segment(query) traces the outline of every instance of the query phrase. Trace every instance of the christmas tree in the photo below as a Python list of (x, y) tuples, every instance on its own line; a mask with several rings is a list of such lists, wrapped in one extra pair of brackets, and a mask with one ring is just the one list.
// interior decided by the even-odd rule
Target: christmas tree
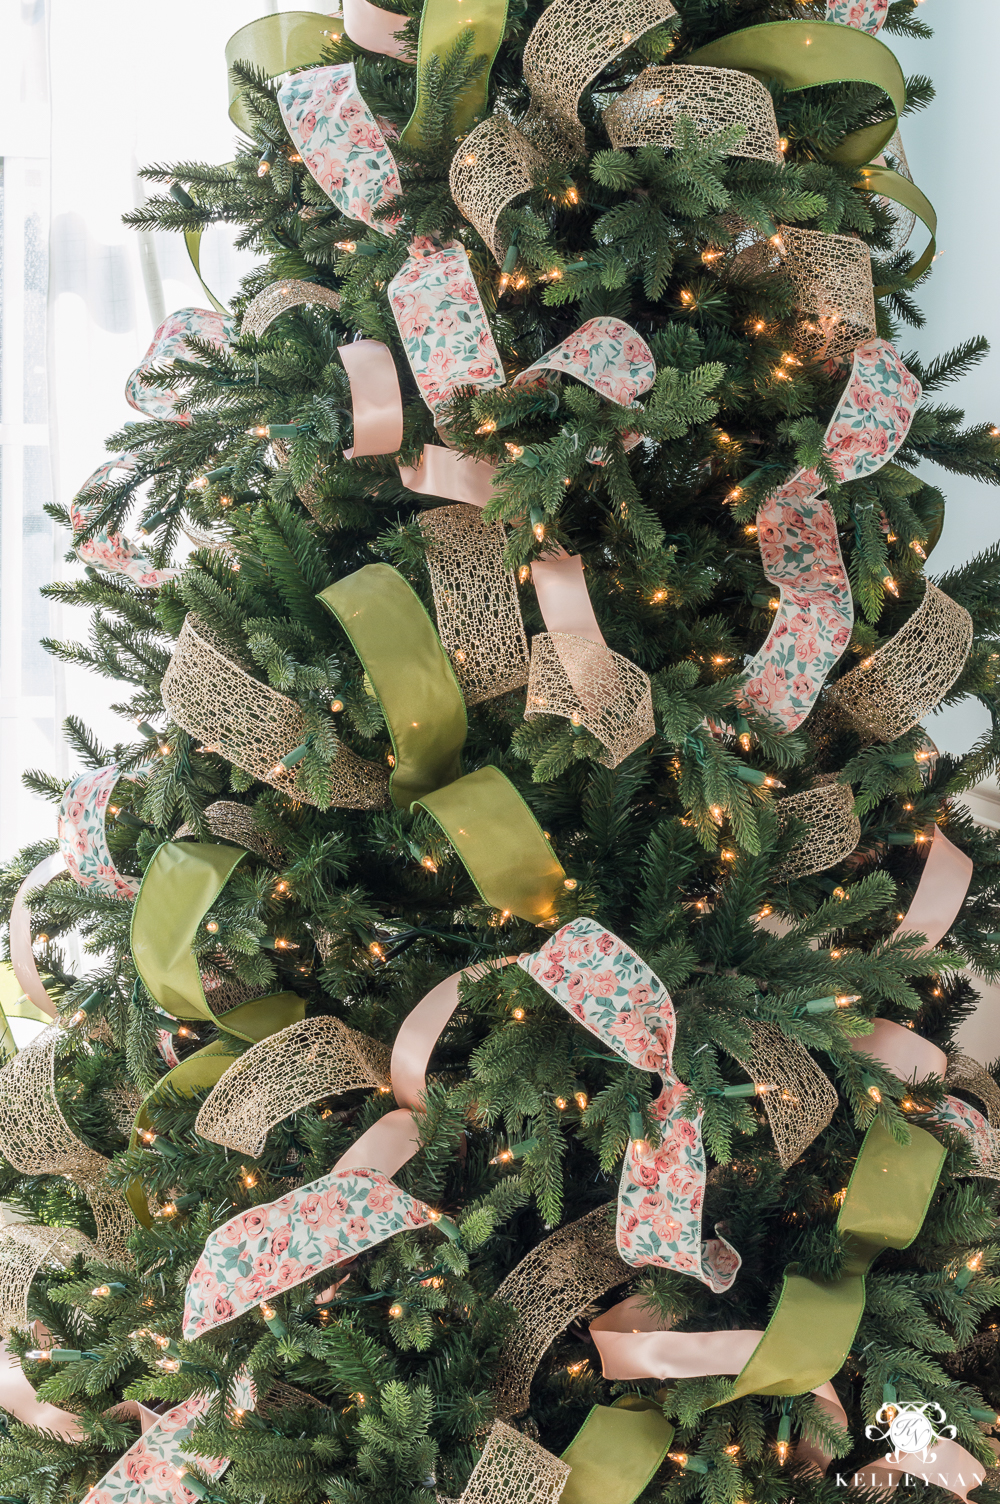
[[(259, 259), (232, 306), (172, 314), (126, 390), (139, 414), (59, 518), (86, 572), (46, 593), (89, 612), (90, 640), (46, 647), (112, 681), (135, 735), (105, 748), (76, 720), (65, 729), (84, 770), (67, 788), (42, 770), (27, 779), (59, 812), (1, 876), (18, 1012), (52, 1024), (0, 1071), (0, 1496), (11, 1504), (189, 1504), (190, 1500), (427, 1504), (431, 1501), (827, 1500), (906, 1482), (988, 1501), (1000, 1389), (994, 1268), (1000, 1090), (954, 1043), (977, 998), (966, 972), (1000, 974), (1000, 854), (954, 799), (1000, 765), (1000, 730), (961, 759), (938, 754), (919, 723), (936, 706), (974, 693), (997, 715), (998, 551), (932, 582), (926, 572), (946, 503), (919, 465), (1000, 481), (999, 435), (936, 397), (986, 351), (979, 339), (931, 361), (901, 349), (933, 252), (934, 212), (910, 177), (895, 125), (934, 96), (927, 78), (904, 79), (885, 37), (930, 35), (910, 0), (794, 3), (429, 0), (388, 9), (348, 0), (343, 21), (301, 11), (253, 22), (229, 44), (236, 159), (146, 168), (156, 192), (131, 223), (185, 233), (194, 261), (204, 226), (228, 222)], [(71, 969), (62, 939), (76, 930), (86, 962)]]

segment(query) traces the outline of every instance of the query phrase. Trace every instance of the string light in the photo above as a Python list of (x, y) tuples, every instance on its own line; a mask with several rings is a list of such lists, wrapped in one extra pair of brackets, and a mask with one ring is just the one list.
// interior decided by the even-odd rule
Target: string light
[(883, 578), (883, 587), (895, 597), (899, 597), (899, 591), (897, 583), (892, 576), (888, 575)]
[(478, 436), (482, 436), (487, 435), (495, 431), (497, 426), (496, 421), (492, 419), (488, 419), (481, 424), (475, 431)]
[(585, 1111), (588, 1105), (588, 1098), (585, 1092), (580, 1091), (580, 1092), (575, 1093), (575, 1100), (577, 1105), (581, 1111)]
[(525, 1012), (523, 1008), (519, 1007), (515, 1007), (512, 1011), (512, 1017), (519, 1022), (524, 1020), (525, 1016)]
[(576, 889), (578, 885), (577, 880), (570, 878), (565, 878), (563, 884), (564, 888), (568, 891), (572, 891)]

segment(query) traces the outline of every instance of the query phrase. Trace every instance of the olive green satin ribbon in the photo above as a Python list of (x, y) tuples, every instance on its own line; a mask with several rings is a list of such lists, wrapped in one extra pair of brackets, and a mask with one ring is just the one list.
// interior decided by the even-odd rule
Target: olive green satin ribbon
[[(199, 965), (192, 950), (199, 924), (247, 851), (230, 845), (165, 842), (157, 849), (146, 870), (132, 913), (131, 938), (133, 961), (148, 993), (165, 1012), (185, 1021), (209, 1021), (230, 1038), (217, 1040), (185, 1059), (164, 1076), (142, 1102), (133, 1125), (129, 1148), (136, 1148), (141, 1133), (151, 1126), (151, 1109), (168, 1088), (186, 1095), (213, 1087), (239, 1053), (233, 1038), (254, 1044), (305, 1018), (305, 1001), (293, 992), (275, 993), (243, 1003), (217, 1018), (206, 1001)], [(125, 1190), (136, 1219), (148, 1227), (150, 1218), (141, 1184), (134, 1180)]]
[(218, 300), (206, 283), (202, 275), (200, 265), (200, 250), (202, 230), (184, 230), (184, 239), (190, 262), (197, 278), (207, 298), (216, 312), (225, 317), (231, 316), (231, 312), (229, 308)]
[[(911, 212), (924, 224), (930, 236), (929, 243), (907, 275), (907, 280), (916, 281), (934, 260), (936, 244), (937, 215), (931, 203), (914, 183), (891, 169), (870, 164), (860, 168), (860, 182), (856, 185), (862, 189), (892, 200)], [(882, 295), (889, 290), (884, 287), (875, 287), (875, 296)]]
[(865, 1304), (865, 1274), (875, 1258), (887, 1248), (903, 1249), (913, 1241), (922, 1226), (946, 1154), (942, 1144), (928, 1132), (911, 1126), (909, 1145), (900, 1145), (877, 1120), (868, 1130), (851, 1177), (836, 1226), (847, 1247), (843, 1270), (838, 1280), (822, 1281), (787, 1270), (779, 1303), (755, 1351), (734, 1382), (733, 1390), (722, 1403), (750, 1394), (795, 1396), (820, 1387), (840, 1371), (849, 1353)]
[(454, 131), (461, 136), (485, 116), (490, 70), (504, 33), (507, 16), (507, 0), (465, 0), (459, 5), (453, 0), (424, 0), (419, 33), (417, 64), (417, 96), (414, 111), (399, 139), (410, 148), (419, 148), (425, 144), (423, 134), (429, 102), (426, 75), (427, 64), (435, 57), (443, 61), (461, 36), (470, 28), (474, 36), (471, 52), (473, 58), (486, 56), (486, 66), (457, 99), (453, 119)]
[(666, 1455), (675, 1430), (665, 1418), (659, 1405), (637, 1395), (627, 1395), (614, 1402), (612, 1406), (595, 1406), (561, 1458), (573, 1468), (560, 1497), (560, 1504), (632, 1504), (652, 1479)]
[(269, 78), (274, 78), (290, 70), (319, 62), (324, 48), (328, 45), (332, 21), (330, 15), (312, 11), (292, 10), (262, 17), (240, 28), (227, 42), (225, 52), (229, 84), (229, 115), (234, 124), (248, 136), (253, 137), (252, 120), (243, 103), (240, 87), (233, 79), (231, 70), (235, 62), (248, 63)]
[(884, 43), (862, 31), (834, 22), (792, 20), (765, 23), (734, 32), (698, 50), (683, 59), (686, 64), (732, 68), (750, 72), (764, 80), (776, 79), (791, 93), (824, 84), (851, 82), (871, 84), (888, 95), (895, 112), (891, 120), (850, 133), (836, 150), (827, 155), (834, 161), (857, 167), (871, 161), (891, 139), (906, 101), (904, 76), (896, 57)]
[(318, 597), (340, 623), (365, 668), (389, 729), (395, 762), (390, 781), (390, 795), (397, 808), (424, 808), (437, 822), (459, 854), (484, 902), (538, 923), (550, 918), (564, 873), (530, 810), (507, 778), (493, 766), (462, 776), (460, 753), (468, 730), (462, 693), (436, 631), (419, 598), (396, 570), (385, 564), (368, 565), (328, 587)]

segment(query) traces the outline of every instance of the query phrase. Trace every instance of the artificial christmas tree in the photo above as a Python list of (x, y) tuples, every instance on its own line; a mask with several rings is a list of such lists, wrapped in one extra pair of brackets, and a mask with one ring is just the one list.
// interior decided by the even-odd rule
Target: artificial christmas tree
[[(963, 760), (938, 755), (918, 723), (937, 704), (972, 693), (995, 707), (1000, 560), (994, 551), (931, 584), (922, 570), (940, 532), (945, 498), (914, 469), (921, 460), (996, 483), (999, 436), (932, 397), (985, 352), (979, 340), (931, 363), (894, 347), (933, 254), (933, 211), (908, 176), (895, 121), (933, 96), (874, 33), (929, 35), (910, 2), (797, 6), (426, 3), (400, 14), (349, 0), (342, 21), (299, 11), (254, 22), (232, 40), (233, 118), (249, 138), (230, 165), (149, 168), (168, 191), (131, 217), (137, 227), (184, 231), (196, 265), (201, 227), (230, 221), (261, 259), (232, 308), (173, 314), (126, 389), (140, 414), (60, 517), (87, 574), (48, 593), (92, 612), (90, 644), (47, 644), (118, 682), (138, 739), (104, 749), (75, 721), (66, 730), (87, 771), (66, 788), (40, 771), (29, 784), (59, 805), (58, 823), (2, 874), (15, 977), (48, 1029), (0, 1070), (2, 1497), (31, 1504), (239, 1500), (628, 1504), (639, 1498), (819, 1501), (910, 1480), (987, 1500), (998, 1400), (993, 1277), (1000, 1087), (954, 1040), (976, 997), (963, 969), (998, 973), (1000, 857), (954, 799), (1000, 760), (995, 733)], [(70, 973), (59, 939), (77, 927), (88, 965)], [(182, 530), (196, 547), (182, 568), (170, 562)], [(915, 256), (906, 244), (919, 219), (932, 238)]]

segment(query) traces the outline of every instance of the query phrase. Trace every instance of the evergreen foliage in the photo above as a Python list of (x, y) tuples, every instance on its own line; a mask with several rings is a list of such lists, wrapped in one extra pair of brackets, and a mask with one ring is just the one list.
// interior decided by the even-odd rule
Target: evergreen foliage
[[(707, 729), (734, 717), (742, 663), (760, 648), (773, 614), (752, 521), (762, 500), (794, 467), (820, 463), (823, 432), (845, 384), (842, 365), (791, 361), (794, 291), (781, 275), (727, 280), (708, 251), (731, 246), (737, 222), (771, 235), (779, 222), (862, 237), (875, 255), (880, 334), (897, 342), (922, 320), (883, 206), (824, 154), (883, 109), (880, 91), (858, 83), (773, 95), (788, 157), (783, 168), (727, 155), (732, 129), (703, 141), (682, 118), (673, 150), (611, 151), (598, 111), (650, 61), (675, 60), (736, 28), (801, 15), (791, 0), (680, 0), (681, 20), (638, 39), (582, 100), (589, 160), (547, 171), (502, 226), (520, 248), (516, 274), (502, 290), (491, 255), (449, 195), (453, 102), (483, 65), (463, 47), (428, 71), (432, 108), (421, 153), (399, 147), (404, 226), (389, 238), (342, 217), (296, 159), (267, 78), (237, 67), (255, 132), (225, 167), (187, 163), (146, 168), (151, 184), (176, 184), (127, 217), (137, 229), (185, 231), (227, 222), (258, 258), (233, 313), (274, 280), (305, 277), (341, 293), (340, 312), (302, 307), (224, 350), (202, 342), (168, 374), (193, 414), (188, 425), (143, 419), (107, 441), (138, 456), (137, 474), (101, 494), (91, 530), (151, 520), (154, 561), (168, 563), (185, 519), (227, 541), (229, 552), (194, 550), (181, 577), (152, 593), (97, 571), (44, 592), (87, 613), (87, 642), (46, 643), (53, 655), (116, 681), (123, 715), (156, 728), (110, 750), (74, 721), (67, 734), (83, 767), (155, 765), (146, 784), (122, 782), (108, 840), (118, 869), (138, 875), (183, 822), (205, 837), (204, 809), (219, 797), (243, 801), (282, 856), (278, 869), (251, 854), (214, 904), (199, 956), (257, 990), (301, 993), (309, 1016), (331, 1015), (387, 1044), (428, 988), (461, 967), (539, 948), (545, 932), (492, 911), (426, 815), (313, 808), (254, 780), (166, 720), (158, 688), (186, 614), (193, 611), (258, 677), (300, 704), (308, 726), (302, 776), (319, 791), (341, 741), (370, 762), (388, 757), (388, 730), (358, 662), (316, 593), (369, 562), (393, 563), (434, 614), (417, 500), (389, 457), (350, 461), (351, 392), (336, 349), (359, 333), (390, 345), (404, 392), (406, 463), (435, 438), (384, 295), (414, 233), (458, 237), (467, 250), (507, 372), (521, 370), (590, 317), (624, 317), (651, 343), (660, 375), (641, 412), (616, 408), (582, 387), (457, 393), (447, 423), (462, 449), (505, 466), (489, 513), (505, 520), (512, 568), (558, 543), (583, 556), (593, 606), (608, 643), (651, 675), (657, 735), (612, 772), (597, 761), (598, 742), (554, 716), (523, 721), (523, 691), (471, 707), (464, 767), (499, 766), (523, 794), (576, 886), (562, 898), (561, 918), (592, 914), (638, 949), (671, 991), (678, 1015), (677, 1072), (701, 1107), (712, 1168), (705, 1212), (744, 1257), (738, 1281), (721, 1297), (683, 1275), (643, 1269), (637, 1287), (683, 1331), (764, 1327), (786, 1264), (829, 1278), (843, 1266), (836, 1209), (866, 1129), (876, 1115), (897, 1138), (945, 1093), (937, 1079), (909, 1086), (847, 1045), (877, 1016), (904, 1023), (946, 1050), (977, 998), (966, 971), (1000, 979), (1000, 850), (957, 798), (1000, 766), (1000, 548), (939, 579), (974, 618), (974, 649), (947, 702), (974, 694), (990, 709), (994, 728), (965, 758), (903, 759), (923, 746), (919, 728), (884, 746), (816, 716), (785, 738), (760, 716), (741, 714), (739, 738)], [(343, 1285), (322, 1277), (284, 1296), (280, 1338), (254, 1313), (193, 1344), (179, 1339), (185, 1282), (210, 1231), (229, 1216), (322, 1175), (392, 1101), (376, 1092), (318, 1101), (277, 1126), (259, 1159), (240, 1158), (195, 1133), (200, 1098), (162, 1092), (152, 1112), (157, 1144), (130, 1148), (116, 1107), (161, 1079), (152, 1012), (130, 959), (130, 906), (77, 886), (67, 874), (33, 898), (38, 961), (66, 1017), (96, 988), (103, 996), (92, 1042), (69, 1030), (58, 1060), (59, 1101), (74, 1132), (173, 1211), (136, 1236), (134, 1268), (79, 1262), (35, 1279), (30, 1312), (63, 1344), (97, 1354), (80, 1364), (23, 1366), (41, 1397), (79, 1413), (85, 1440), (65, 1443), (12, 1421), (0, 1438), (2, 1492), (30, 1504), (75, 1504), (135, 1439), (135, 1425), (109, 1412), (121, 1398), (166, 1402), (221, 1389), (249, 1365), (260, 1405), (233, 1428), (218, 1399), (197, 1434), (197, 1451), (234, 1459), (210, 1493), (228, 1504), (424, 1504), (461, 1493), (494, 1415), (492, 1388), (512, 1312), (493, 1298), (502, 1278), (552, 1229), (612, 1199), (636, 1104), (646, 1112), (650, 1078), (602, 1050), (517, 967), (470, 979), (436, 1051), (419, 1152), (397, 1179), (458, 1221), (460, 1242), (413, 1230), (354, 1260)], [(794, 1431), (829, 1442), (845, 1475), (877, 1450), (862, 1438), (890, 1383), (904, 1401), (937, 1401), (977, 1457), (992, 1457), (975, 1411), (1000, 1404), (995, 1182), (975, 1177), (967, 1144), (947, 1134), (948, 1160), (923, 1230), (911, 1247), (878, 1260), (849, 1362), (837, 1379), (851, 1434), (837, 1432), (809, 1394), (791, 1405)], [(877, 475), (829, 488), (859, 618), (836, 677), (890, 638), (918, 605), (945, 502), (926, 467), (1000, 483), (1000, 439), (936, 395), (986, 354), (979, 338), (933, 360), (904, 357), (926, 392), (903, 448)], [(831, 1504), (844, 1490), (780, 1466), (773, 1448), (781, 1402), (753, 1396), (725, 1404), (725, 1379), (605, 1384), (583, 1323), (574, 1323), (542, 1359), (524, 1429), (558, 1454), (594, 1404), (629, 1389), (656, 1396), (678, 1427), (676, 1445), (711, 1464), (705, 1475), (666, 1466), (642, 1500)], [(766, 1020), (808, 1048), (841, 1097), (832, 1125), (783, 1173), (760, 1105), (721, 1091), (742, 1081), (750, 1018)], [(790, 794), (829, 774), (853, 785), (862, 828), (858, 850), (838, 868), (783, 883), (774, 874), (802, 827), (780, 826), (771, 792), (738, 777), (747, 764), (781, 778)], [(888, 841), (936, 822), (975, 863), (969, 896), (945, 943), (928, 953), (892, 935), (923, 870), (917, 848)], [(88, 1202), (68, 1180), (22, 1174), (0, 1160), (0, 1199), (44, 1222), (94, 1230)], [(401, 129), (413, 108), (413, 68), (361, 51), (343, 37), (325, 60), (352, 61), (371, 111)], [(495, 99), (515, 112), (528, 105), (520, 58), (540, 0), (516, 0), (492, 75)], [(0, 873), (0, 905), (53, 844), (46, 835)], [(911, 0), (893, 0), (886, 32), (928, 37)], [(59, 940), (75, 927), (84, 938), (85, 975), (71, 972)], [(182, 1368), (165, 1373), (150, 1331), (171, 1337)], [(298, 427), (281, 461), (265, 434), (269, 423)], [(528, 634), (543, 626), (530, 583), (520, 599)], [(806, 1002), (857, 993), (861, 1002), (817, 1015)], [(26, 785), (57, 804), (62, 786), (41, 770)], [(535, 1141), (513, 1165), (493, 1162), (507, 1143)], [(930, 103), (932, 86), (909, 80), (910, 109)], [(964, 1289), (954, 1277), (974, 1252), (982, 1261)], [(396, 5), (415, 40), (419, 4)]]

